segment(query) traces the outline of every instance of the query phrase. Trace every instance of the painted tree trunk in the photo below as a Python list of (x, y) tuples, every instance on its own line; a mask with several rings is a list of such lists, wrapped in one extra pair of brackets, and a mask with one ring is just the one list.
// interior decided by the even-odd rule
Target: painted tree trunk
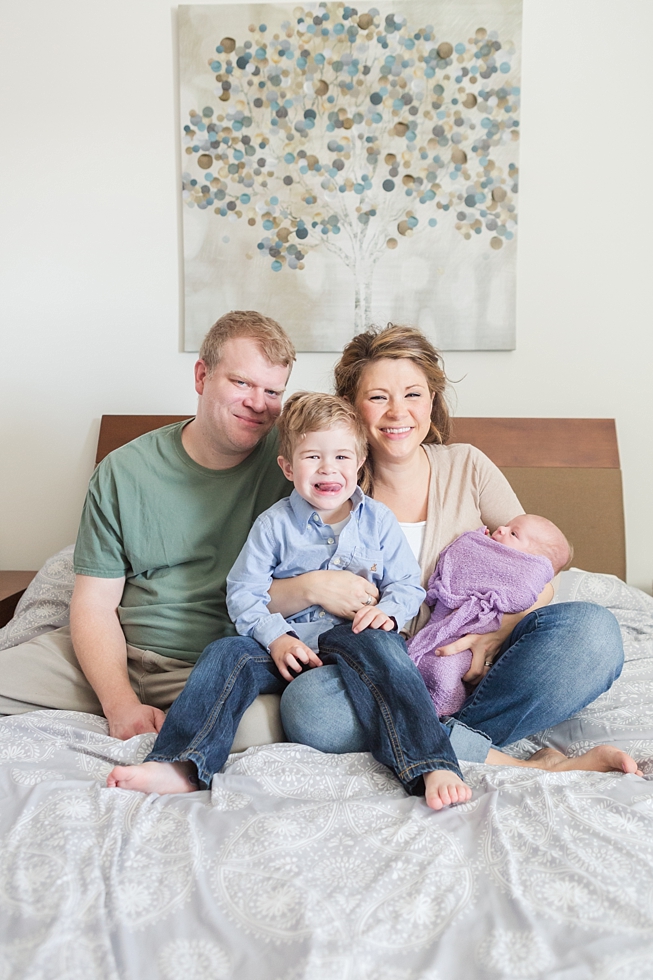
[(372, 288), (373, 266), (370, 262), (361, 262), (357, 264), (355, 276), (355, 296), (354, 329), (355, 335), (363, 332), (371, 326)]

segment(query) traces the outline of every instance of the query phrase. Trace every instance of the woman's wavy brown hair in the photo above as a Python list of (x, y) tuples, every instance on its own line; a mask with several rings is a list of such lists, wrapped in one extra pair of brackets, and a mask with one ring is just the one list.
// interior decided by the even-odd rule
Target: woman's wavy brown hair
[[(355, 406), (362, 373), (367, 365), (379, 359), (410, 359), (422, 370), (433, 398), (430, 429), (423, 443), (447, 443), (451, 426), (449, 409), (446, 400), (446, 392), (449, 383), (445, 373), (442, 357), (422, 332), (414, 327), (390, 324), (383, 328), (375, 327), (355, 336), (346, 346), (334, 370), (336, 394)], [(365, 493), (373, 494), (373, 458), (369, 456), (361, 472), (360, 484)]]

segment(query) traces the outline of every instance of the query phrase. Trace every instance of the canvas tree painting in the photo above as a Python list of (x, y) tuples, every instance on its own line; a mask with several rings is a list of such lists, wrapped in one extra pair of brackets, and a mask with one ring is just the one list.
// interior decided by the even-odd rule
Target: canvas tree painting
[(229, 308), (257, 308), (277, 318), (288, 329), (300, 350), (339, 350), (353, 334), (374, 323), (401, 322), (419, 325), (442, 349), (511, 349), (515, 338), (515, 277), (518, 179), (520, 3), (510, 0), (411, 0), (393, 5), (351, 6), (342, 3), (197, 6), (180, 7), (180, 44), (186, 349), (195, 349), (211, 322)]

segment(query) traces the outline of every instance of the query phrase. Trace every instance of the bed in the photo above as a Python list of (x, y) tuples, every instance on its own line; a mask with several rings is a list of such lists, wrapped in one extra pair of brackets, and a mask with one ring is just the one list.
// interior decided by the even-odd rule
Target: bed
[[(509, 748), (519, 758), (547, 744), (574, 756), (605, 740), (633, 753), (646, 777), (575, 772), (563, 774), (462, 764), (474, 795), (469, 803), (436, 814), (405, 793), (389, 772), (364, 753), (333, 757), (288, 742), (254, 747), (231, 756), (209, 791), (171, 798), (106, 788), (103, 781), (113, 764), (141, 761), (155, 738), (147, 734), (122, 743), (109, 737), (104, 719), (74, 712), (42, 711), (0, 720), (0, 977), (27, 980), (420, 980), (650, 980), (653, 969), (653, 598), (624, 584), (623, 509), (614, 424), (607, 420), (457, 420), (453, 440), (475, 442), (506, 471), (525, 507), (555, 519), (575, 544), (577, 568), (562, 574), (555, 601), (588, 600), (611, 608), (621, 625), (626, 651), (625, 670), (612, 689), (571, 720)], [(49, 562), (27, 592), (2, 635), (4, 643), (45, 626), (36, 608), (49, 603), (51, 627), (65, 618), (65, 595), (71, 585), (69, 548)], [(120, 424), (113, 416), (104, 426), (98, 456), (138, 433), (139, 423)], [(140, 432), (175, 419), (148, 416)]]

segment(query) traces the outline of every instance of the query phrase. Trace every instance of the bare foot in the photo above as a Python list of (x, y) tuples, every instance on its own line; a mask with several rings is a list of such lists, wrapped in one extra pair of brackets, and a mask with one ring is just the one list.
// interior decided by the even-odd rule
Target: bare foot
[(197, 781), (197, 772), (195, 764), (191, 762), (163, 762), (149, 761), (139, 765), (129, 766), (117, 766), (108, 774), (106, 786), (134, 790), (146, 793), (169, 794), (183, 793), (197, 791), (199, 787)]
[(471, 798), (472, 791), (455, 773), (448, 770), (435, 770), (424, 774), (425, 790), (425, 797), (427, 805), (434, 810), (438, 810), (448, 805), (465, 802)]
[(609, 745), (598, 746), (575, 758), (568, 758), (556, 750), (549, 748), (543, 748), (537, 752), (526, 761), (525, 765), (550, 771), (569, 771), (576, 770), (606, 772), (615, 771), (643, 776), (635, 760), (625, 752)]

